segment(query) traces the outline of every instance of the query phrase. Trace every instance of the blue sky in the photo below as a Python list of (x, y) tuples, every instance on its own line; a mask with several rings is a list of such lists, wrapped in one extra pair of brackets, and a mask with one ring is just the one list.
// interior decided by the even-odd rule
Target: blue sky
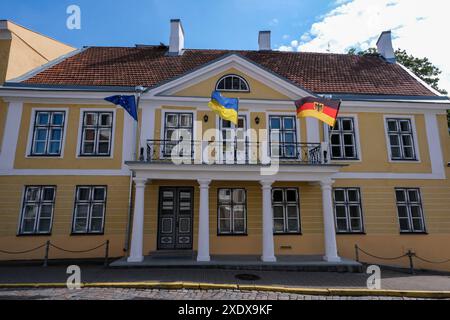
[[(259, 30), (272, 30), (272, 49), (288, 51), (304, 51), (345, 53), (351, 47), (363, 49), (374, 47), (379, 34), (385, 30), (392, 30), (394, 41), (394, 48), (401, 48), (418, 57), (427, 57), (443, 71), (440, 86), (450, 92), (450, 60), (448, 56), (450, 46), (444, 30), (450, 30), (450, 20), (447, 15), (450, 10), (450, 1), (435, 0), (235, 0), (48, 0), (0, 0), (0, 19), (9, 19), (17, 23), (77, 47), (88, 45), (107, 46), (132, 46), (136, 44), (151, 44), (168, 43), (169, 35), (169, 19), (174, 18), (181, 18), (185, 31), (185, 48), (245, 49), (257, 49), (257, 36)], [(67, 7), (74, 4), (81, 8), (81, 30), (70, 30), (66, 28)]]
[[(138, 43), (151, 44), (167, 43), (169, 35), (169, 19), (174, 18), (181, 18), (186, 34), (186, 47), (195, 48), (257, 49), (257, 31), (269, 29), (273, 32), (273, 45), (281, 45), (289, 39), (283, 39), (283, 35), (297, 35), (307, 30), (317, 17), (327, 12), (334, 1), (322, 0), (309, 1), (289, 0), (276, 1), (264, 0), (130, 0), (123, 1), (93, 0), (1, 0), (0, 5), (0, 18), (9, 19), (35, 30), (77, 47), (85, 45), (105, 45), (128, 46)], [(66, 8), (72, 4), (76, 4), (81, 8), (82, 20), (81, 30), (67, 30), (66, 25)]]

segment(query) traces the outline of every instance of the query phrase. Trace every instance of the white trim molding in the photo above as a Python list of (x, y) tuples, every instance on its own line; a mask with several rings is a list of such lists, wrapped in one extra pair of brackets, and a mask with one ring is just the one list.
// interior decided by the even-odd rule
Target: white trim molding
[(14, 166), (17, 144), (20, 133), (21, 119), (22, 121), (23, 103), (21, 102), (10, 102), (7, 110), (7, 114), (5, 124), (2, 146), (0, 153), (0, 172), (6, 170), (13, 170)]

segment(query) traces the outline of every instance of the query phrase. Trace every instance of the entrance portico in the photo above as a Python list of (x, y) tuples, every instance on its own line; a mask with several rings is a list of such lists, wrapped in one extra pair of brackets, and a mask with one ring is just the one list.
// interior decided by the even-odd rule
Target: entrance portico
[[(134, 171), (136, 190), (134, 202), (134, 213), (132, 229), (130, 253), (127, 261), (131, 263), (143, 262), (145, 254), (143, 249), (144, 219), (144, 205), (150, 205), (144, 202), (144, 198), (146, 185), (156, 180), (165, 180), (172, 181), (186, 180), (197, 181), (199, 188), (197, 242), (197, 262), (211, 262), (210, 241), (210, 222), (213, 215), (210, 211), (210, 184), (214, 181), (251, 181), (259, 183), (261, 190), (261, 217), (262, 223), (260, 260), (265, 263), (273, 263), (277, 262), (274, 243), (274, 232), (272, 202), (272, 187), (274, 183), (280, 183), (305, 182), (309, 184), (321, 185), (322, 197), (324, 241), (324, 253), (323, 260), (330, 262), (337, 262), (342, 261), (337, 252), (334, 218), (332, 202), (332, 175), (340, 170), (340, 165), (325, 165), (317, 166), (303, 165), (281, 166), (275, 175), (261, 175), (262, 166), (256, 165), (232, 165), (234, 170), (227, 170), (227, 165), (181, 165), (177, 166), (165, 163), (156, 163), (128, 162), (127, 165)], [(146, 201), (159, 201), (156, 197)]]

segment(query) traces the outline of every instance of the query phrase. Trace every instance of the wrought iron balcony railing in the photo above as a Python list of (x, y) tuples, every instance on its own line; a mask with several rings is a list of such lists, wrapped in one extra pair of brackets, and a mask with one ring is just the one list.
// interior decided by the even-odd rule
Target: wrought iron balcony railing
[(149, 140), (147, 142), (146, 150), (141, 149), (140, 161), (147, 162), (155, 162), (159, 163), (172, 162), (176, 164), (272, 164), (275, 161), (281, 164), (311, 164), (318, 165), (326, 163), (326, 151), (324, 151), (320, 143), (268, 143), (260, 142), (241, 141), (237, 140), (231, 141), (193, 141)]

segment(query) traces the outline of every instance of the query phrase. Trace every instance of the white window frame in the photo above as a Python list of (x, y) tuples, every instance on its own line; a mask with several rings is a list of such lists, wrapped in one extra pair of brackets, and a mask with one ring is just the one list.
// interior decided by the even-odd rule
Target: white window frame
[[(75, 195), (71, 231), (72, 235), (76, 235), (95, 234), (104, 234), (107, 199), (108, 187), (105, 185), (78, 185), (75, 189)], [(75, 231), (75, 223), (77, 219), (77, 205), (79, 204), (88, 205), (88, 211), (86, 219), (87, 222), (85, 231)], [(92, 211), (93, 205), (103, 204), (102, 226), (101, 231), (91, 231), (92, 215)], [(80, 189), (84, 188), (89, 188), (90, 196), (88, 201), (78, 201)], [(104, 200), (93, 200), (94, 190), (97, 188), (104, 188)]]
[[(275, 227), (272, 234), (277, 235), (297, 235), (302, 233), (301, 228), (300, 205), (300, 193), (298, 188), (292, 187), (274, 187), (272, 190), (272, 211), (273, 219), (275, 220), (273, 213), (275, 205), (283, 208), (283, 231), (275, 231)], [(297, 226), (298, 230), (294, 232), (288, 230), (288, 219), (289, 221), (288, 215), (287, 208), (293, 206), (294, 202), (287, 202), (286, 195), (288, 190), (295, 191), (296, 195), (295, 205), (297, 214), (296, 213), (297, 222)], [(281, 190), (283, 194), (283, 202), (274, 202), (274, 195), (275, 191), (279, 191)]]
[[(301, 130), (301, 122), (298, 118), (296, 113), (295, 112), (285, 111), (273, 112), (275, 111), (267, 111), (269, 112), (265, 112), (266, 116), (266, 128), (265, 128), (267, 132), (266, 137), (266, 141), (268, 144), (267, 152), (266, 156), (269, 157), (271, 156), (270, 143), (269, 145), (270, 139), (270, 117), (273, 116), (293, 116), (296, 122), (296, 130), (297, 144), (302, 143)], [(283, 159), (285, 158), (279, 158), (285, 161), (289, 161), (289, 158)], [(303, 160), (298, 158), (293, 158), (294, 162), (296, 160)], [(263, 141), (258, 141), (261, 142)]]
[[(248, 234), (247, 216), (248, 214), (247, 210), (248, 194), (246, 188), (229, 188), (226, 187), (222, 188), (218, 188), (217, 191), (217, 236), (244, 236)], [(244, 207), (244, 229), (241, 233), (234, 230), (234, 219), (235, 221), (234, 213), (234, 206), (240, 205)], [(244, 192), (245, 199), (244, 204), (234, 203), (233, 198), (233, 191), (240, 190)], [(226, 203), (220, 201), (220, 190), (231, 190), (230, 198), (231, 196), (230, 202)], [(230, 219), (221, 219), (220, 214), (220, 206), (230, 206)], [(222, 231), (220, 227), (220, 220), (230, 220), (230, 231), (228, 232)]]
[[(358, 187), (338, 187), (333, 189), (333, 203), (334, 215), (336, 230), (336, 234), (360, 234), (365, 233), (364, 221), (362, 204), (362, 200), (361, 189)], [(351, 223), (350, 206), (355, 206), (358, 205), (359, 209), (359, 217), (361, 228), (361, 230), (353, 230)], [(347, 225), (347, 231), (340, 231), (338, 228), (338, 220), (336, 206), (345, 206), (345, 217)], [(356, 191), (358, 195), (359, 201), (357, 202), (349, 200), (348, 193), (351, 190)], [(335, 195), (335, 191), (344, 191), (344, 202), (336, 200)]]
[[(32, 108), (28, 134), (27, 144), (25, 152), (25, 158), (36, 159), (43, 158), (56, 159), (64, 157), (65, 146), (67, 131), (67, 127), (69, 120), (69, 108), (63, 107), (65, 108), (59, 107), (53, 107), (50, 105), (47, 107), (40, 107)], [(46, 154), (40, 155), (32, 155), (33, 142), (34, 130), (34, 124), (36, 117), (36, 112), (46, 112), (44, 111), (53, 112), (64, 112), (65, 115), (62, 138), (61, 139), (61, 150), (60, 155), (56, 155), (54, 156)]]
[[(227, 74), (223, 76), (216, 82), (215, 90), (222, 92), (240, 92), (249, 93), (250, 91), (250, 86), (247, 80), (241, 76), (240, 76), (236, 74)], [(229, 77), (231, 77), (233, 82), (233, 78), (237, 78), (244, 82), (247, 88), (247, 90), (243, 90), (239, 89), (238, 90), (234, 89), (219, 89), (218, 87), (220, 82), (225, 80), (225, 79)]]
[[(386, 144), (388, 155), (388, 161), (391, 163), (421, 163), (421, 160), (419, 146), (419, 141), (417, 136), (417, 132), (415, 120), (415, 115), (401, 115), (397, 114), (395, 115), (384, 115), (383, 118), (385, 130), (385, 136)], [(410, 120), (413, 140), (414, 150), (417, 159), (411, 160), (406, 160), (402, 159), (398, 160), (393, 160), (392, 157), (391, 147), (390, 143), (388, 126), (387, 119), (394, 119), (398, 120), (405, 119)]]
[[(79, 123), (77, 145), (77, 149), (76, 154), (77, 159), (97, 159), (101, 158), (106, 159), (110, 159), (114, 158), (115, 134), (117, 124), (116, 123), (116, 109), (108, 108), (81, 108), (79, 115)], [(82, 142), (83, 138), (83, 129), (84, 113), (86, 112), (106, 112), (104, 113), (112, 112), (112, 123), (110, 153), (109, 155), (100, 155), (96, 154), (92, 155), (85, 155), (81, 153)]]
[[(21, 236), (34, 235), (50, 235), (52, 232), (53, 223), (55, 207), (56, 203), (56, 199), (57, 185), (26, 185), (23, 189), (23, 193), (20, 211), (18, 227), (17, 234)], [(23, 232), (24, 215), (27, 202), (26, 199), (26, 195), (29, 188), (39, 188), (39, 201), (29, 202), (30, 203), (34, 203), (38, 205), (38, 208), (35, 219), (33, 232)], [(37, 228), (39, 224), (42, 205), (49, 205), (52, 204), (52, 210), (50, 220), (50, 227), (48, 232), (37, 232)], [(46, 188), (51, 188), (54, 190), (53, 201), (42, 201), (42, 190)]]
[[(217, 156), (217, 160), (226, 163), (225, 157), (223, 153), (223, 148), (222, 125), (221, 120), (222, 120), (219, 116), (215, 114), (215, 121), (217, 137), (215, 137), (218, 144), (216, 147), (218, 150)], [(250, 118), (250, 112), (246, 111), (240, 111), (238, 117), (242, 117), (246, 119), (245, 120), (246, 129), (244, 133), (245, 134), (245, 138), (248, 143), (248, 152), (249, 162), (251, 161), (251, 157), (250, 153), (252, 149), (251, 134), (248, 133), (251, 127)], [(235, 126), (232, 122), (232, 128), (230, 129), (236, 130)]]
[(331, 146), (330, 135), (331, 129), (329, 125), (323, 122), (324, 141), (328, 143), (329, 160), (333, 163), (348, 163), (363, 162), (363, 157), (361, 145), (360, 131), (359, 127), (358, 114), (342, 114), (344, 113), (338, 115), (338, 117), (349, 118), (353, 118), (354, 131), (356, 142), (355, 140), (356, 153), (358, 158), (354, 159), (336, 160), (331, 159)]
[[(164, 142), (165, 138), (165, 124), (166, 114), (177, 113), (175, 114), (180, 114), (187, 113), (192, 114), (192, 119), (193, 123), (192, 130), (193, 130), (192, 135), (192, 139), (195, 143), (197, 136), (197, 110), (193, 109), (163, 109), (161, 113), (161, 119), (160, 136), (159, 140)], [(159, 159), (168, 159), (168, 157), (165, 157), (161, 146), (159, 146), (160, 151), (159, 152)], [(193, 154), (193, 158), (192, 160), (196, 159), (196, 154), (197, 148), (194, 144), (193, 149), (194, 147)]]
[[(426, 228), (424, 212), (423, 207), (422, 197), (420, 188), (401, 187), (397, 187), (395, 190), (395, 195), (397, 212), (397, 216), (399, 228), (401, 234), (420, 234), (427, 233)], [(419, 206), (420, 210), (420, 218), (422, 225), (422, 230), (414, 230), (413, 217), (411, 211), (411, 205)], [(409, 230), (402, 230), (401, 228), (399, 210), (399, 206), (405, 206), (407, 211), (407, 215)], [(409, 191), (413, 191), (417, 192), (418, 200), (420, 201), (415, 202), (411, 202), (409, 198)], [(404, 192), (405, 200), (404, 202), (399, 202), (397, 196), (397, 191)]]

